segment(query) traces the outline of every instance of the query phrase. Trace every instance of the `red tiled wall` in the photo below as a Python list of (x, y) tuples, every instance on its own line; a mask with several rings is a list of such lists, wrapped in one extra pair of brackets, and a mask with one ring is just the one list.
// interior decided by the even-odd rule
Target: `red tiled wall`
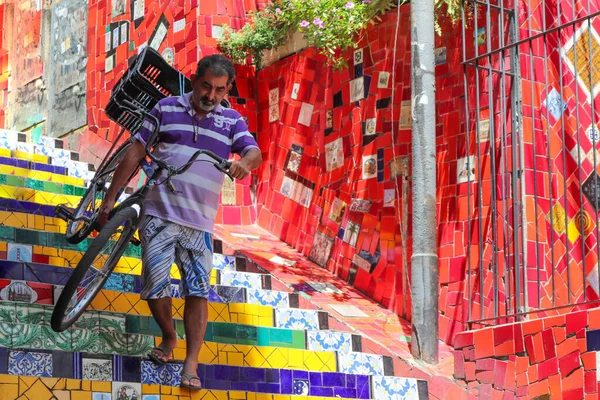
[[(87, 88), (88, 129), (79, 138), (78, 147), (83, 161), (97, 163), (102, 159), (115, 139), (120, 129), (104, 115), (103, 109), (108, 102), (111, 89), (127, 67), (127, 60), (136, 55), (139, 46), (148, 43), (161, 17), (165, 18), (169, 26), (166, 37), (158, 49), (161, 55), (166, 48), (174, 49), (174, 67), (180, 70), (189, 77), (201, 57), (215, 53), (217, 41), (213, 36), (213, 26), (229, 25), (237, 28), (243, 25), (246, 13), (255, 9), (262, 3), (251, 0), (214, 0), (203, 2), (196, 0), (164, 1), (145, 1), (145, 10), (143, 19), (132, 22), (132, 1), (127, 2), (126, 12), (113, 18), (111, 2), (106, 0), (90, 1), (89, 8)], [(246, 67), (238, 67), (237, 91), (232, 92), (230, 99), (232, 106), (248, 118), (250, 132), (257, 132), (254, 78), (254, 70)], [(250, 191), (250, 178), (243, 182), (236, 182), (236, 206), (227, 206), (227, 212), (219, 211), (216, 223), (251, 223), (255, 221), (256, 212), (251, 200)], [(128, 22), (128, 38), (116, 48), (112, 70), (107, 72), (105, 42), (110, 24)], [(175, 22), (178, 27), (183, 24), (182, 29), (175, 32)]]
[(483, 398), (536, 398), (549, 393), (552, 397), (570, 399), (597, 398), (600, 383), (597, 378), (597, 353), (600, 348), (600, 310), (596, 309), (551, 317), (514, 324), (461, 333), (455, 339), (455, 378), (466, 381), (473, 395)]
[(0, 35), (0, 128), (5, 128), (5, 109), (7, 105), (8, 88), (9, 70), (9, 51), (4, 42), (3, 39), (3, 30), (9, 28), (5, 24), (5, 3), (0, 4), (0, 32), (2, 32)]
[[(395, 89), (392, 93), (392, 75), (387, 86), (378, 88), (378, 79), (393, 70), (394, 41), (397, 15), (395, 10), (384, 16), (383, 21), (367, 30), (357, 49), (364, 51), (362, 64), (354, 62), (352, 51), (347, 54), (348, 68), (338, 72), (327, 67), (322, 56), (310, 49), (284, 59), (258, 73), (258, 138), (265, 162), (258, 174), (259, 225), (265, 228), (387, 307), (409, 318), (410, 299), (406, 291), (411, 240), (405, 233), (410, 230), (410, 193), (402, 188), (410, 171), (400, 168), (400, 160), (409, 160), (411, 137), (410, 126), (397, 130), (392, 127), (400, 121), (402, 101), (410, 100), (409, 7), (403, 6), (400, 13), (395, 70)], [(351, 81), (362, 76), (367, 96), (351, 103)], [(364, 176), (363, 157), (374, 158), (372, 173)], [(365, 134), (365, 121), (376, 118), (375, 135)], [(391, 191), (395, 199), (384, 205), (385, 190)], [(333, 209), (339, 209), (340, 202), (345, 203), (345, 211), (337, 218)], [(360, 210), (355, 209), (358, 200), (371, 202)], [(300, 110), (312, 107), (314, 111), (305, 118)], [(377, 263), (368, 261), (377, 251), (380, 255)], [(391, 164), (395, 157), (398, 164), (392, 177)], [(403, 229), (399, 223), (404, 214), (407, 222)], [(338, 143), (338, 153), (327, 152)], [(350, 229), (355, 238), (344, 233)], [(362, 250), (364, 257), (357, 256)]]

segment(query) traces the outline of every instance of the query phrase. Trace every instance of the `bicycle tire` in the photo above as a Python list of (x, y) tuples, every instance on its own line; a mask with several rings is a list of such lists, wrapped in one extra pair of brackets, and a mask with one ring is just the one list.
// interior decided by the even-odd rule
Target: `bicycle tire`
[[(65, 233), (66, 241), (72, 244), (77, 244), (83, 241), (93, 231), (94, 227), (93, 221), (95, 220), (95, 215), (92, 219), (91, 223), (87, 223), (74, 220), (80, 218), (87, 210), (91, 202), (96, 200), (95, 194), (98, 193), (99, 186), (103, 195), (106, 190), (105, 185), (105, 180), (101, 179), (90, 184), (73, 213), (73, 219), (68, 221)], [(126, 154), (132, 144), (132, 141), (126, 141), (116, 150), (105, 164), (96, 173), (94, 179), (98, 176), (101, 176), (112, 169), (117, 167)], [(138, 169), (131, 175), (134, 176)]]
[[(94, 240), (72, 273), (57, 301), (51, 317), (51, 327), (56, 332), (61, 332), (73, 325), (102, 288), (125, 250), (137, 228), (139, 222), (143, 217), (143, 210), (138, 204), (125, 207), (116, 212)], [(69, 313), (67, 313), (71, 301), (83, 279), (98, 255), (112, 236), (122, 224), (126, 225), (114, 248), (111, 252), (106, 262), (101, 269), (101, 278), (93, 281), (94, 286), (81, 298)]]

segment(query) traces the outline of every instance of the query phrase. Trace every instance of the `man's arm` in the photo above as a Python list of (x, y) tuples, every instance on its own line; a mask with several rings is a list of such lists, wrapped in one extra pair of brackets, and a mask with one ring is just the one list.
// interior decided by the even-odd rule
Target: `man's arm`
[(232, 165), (229, 171), (235, 179), (243, 179), (247, 177), (250, 173), (254, 169), (258, 168), (262, 162), (262, 156), (260, 150), (257, 148), (250, 148), (244, 155), (240, 160), (236, 160), (232, 162)]
[(108, 221), (109, 212), (114, 208), (118, 193), (125, 184), (141, 161), (146, 156), (145, 148), (140, 142), (135, 140), (125, 156), (116, 169), (111, 183), (104, 198), (98, 214), (98, 223), (101, 225), (105, 225)]

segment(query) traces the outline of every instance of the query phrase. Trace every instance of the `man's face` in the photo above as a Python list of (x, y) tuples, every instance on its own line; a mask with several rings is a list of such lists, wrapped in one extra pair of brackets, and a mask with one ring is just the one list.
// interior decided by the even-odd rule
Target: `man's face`
[(228, 83), (228, 76), (214, 76), (208, 69), (201, 78), (192, 73), (191, 80), (193, 91), (192, 101), (199, 109), (205, 112), (209, 112), (215, 109), (218, 104), (220, 103), (232, 86)]

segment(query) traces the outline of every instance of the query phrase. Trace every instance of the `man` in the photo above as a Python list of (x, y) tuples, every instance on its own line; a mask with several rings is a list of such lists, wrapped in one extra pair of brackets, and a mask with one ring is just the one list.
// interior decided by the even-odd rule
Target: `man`
[[(186, 173), (172, 177), (172, 181), (179, 193), (174, 194), (164, 185), (153, 187), (146, 200), (146, 218), (139, 229), (142, 246), (142, 273), (143, 287), (140, 298), (147, 300), (153, 316), (162, 330), (162, 342), (148, 356), (159, 365), (170, 360), (178, 339), (172, 321), (170, 270), (173, 262), (178, 265), (181, 275), (181, 294), (185, 299), (184, 321), (187, 344), (186, 357), (182, 371), (181, 386), (196, 390), (202, 387), (196, 372), (199, 353), (203, 342), (208, 316), (207, 302), (212, 264), (212, 233), (224, 174), (204, 162), (196, 162)], [(231, 152), (241, 155), (241, 159), (233, 161), (229, 171), (237, 179), (243, 179), (262, 162), (261, 154), (241, 115), (234, 110), (221, 107), (220, 102), (231, 88), (235, 73), (232, 63), (222, 55), (212, 55), (199, 60), (196, 73), (191, 76), (192, 92), (182, 96), (166, 98), (158, 102), (152, 112), (160, 121), (160, 131), (154, 154), (171, 165), (180, 166), (187, 162), (192, 154), (199, 149), (207, 149), (224, 158), (229, 158)], [(146, 121), (135, 138), (134, 145), (117, 169), (110, 187), (100, 208), (99, 222), (102, 226), (107, 222), (109, 213), (114, 206), (118, 192), (134, 169), (145, 156), (145, 145), (151, 134), (153, 123)]]

